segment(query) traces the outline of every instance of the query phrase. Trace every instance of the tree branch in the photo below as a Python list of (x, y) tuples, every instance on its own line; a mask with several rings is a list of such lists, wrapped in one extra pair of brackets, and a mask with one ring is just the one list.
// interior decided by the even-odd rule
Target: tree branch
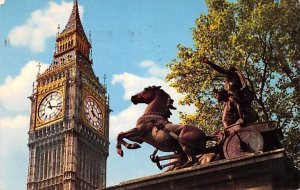
[[(288, 120), (289, 119), (291, 119), (286, 117), (282, 123), (282, 125), (283, 127)], [(293, 109), (297, 104), (298, 103), (294, 103), (290, 109), (291, 112)]]
[[(269, 117), (268, 112), (262, 99), (262, 96), (259, 98), (255, 92), (255, 86), (253, 81), (251, 81), (250, 76), (250, 74), (246, 63), (245, 65), (245, 71), (247, 75), (247, 79), (249, 84), (252, 91), (253, 93), (254, 91), (254, 98), (256, 101), (260, 106), (263, 112), (264, 116), (264, 120), (267, 121), (269, 120)], [(248, 55), (245, 61), (245, 64), (249, 58), (250, 56), (250, 55)]]

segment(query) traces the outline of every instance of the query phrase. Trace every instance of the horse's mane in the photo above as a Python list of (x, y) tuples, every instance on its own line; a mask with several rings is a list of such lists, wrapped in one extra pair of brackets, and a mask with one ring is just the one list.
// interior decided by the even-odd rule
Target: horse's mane
[(167, 112), (167, 118), (169, 118), (172, 114), (170, 109), (176, 110), (177, 108), (173, 106), (174, 101), (169, 94), (165, 92), (165, 91), (161, 89), (161, 86), (150, 86), (144, 89), (147, 90), (159, 90), (159, 91), (164, 93), (167, 97), (168, 98), (167, 101), (167, 105), (166, 105), (168, 109)]

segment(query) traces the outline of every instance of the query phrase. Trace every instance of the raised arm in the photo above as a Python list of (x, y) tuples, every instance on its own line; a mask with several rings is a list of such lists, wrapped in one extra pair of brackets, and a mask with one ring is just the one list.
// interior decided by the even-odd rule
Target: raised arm
[(204, 58), (203, 57), (202, 62), (206, 63), (212, 67), (213, 69), (222, 74), (228, 75), (231, 74), (229, 70), (225, 69), (210, 61), (206, 58)]

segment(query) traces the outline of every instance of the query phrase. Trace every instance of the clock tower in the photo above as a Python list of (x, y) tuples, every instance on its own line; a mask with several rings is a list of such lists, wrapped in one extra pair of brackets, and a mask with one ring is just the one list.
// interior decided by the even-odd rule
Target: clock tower
[(53, 61), (47, 70), (43, 73), (39, 73), (36, 78), (37, 84), (35, 91), (30, 97), (31, 101), (31, 113), (29, 135), (29, 160), (27, 186), (28, 190), (50, 189), (57, 190), (74, 190), (79, 189), (90, 190), (105, 188), (106, 174), (106, 162), (108, 155), (108, 149), (109, 143), (108, 138), (109, 116), (109, 111), (108, 100), (105, 86), (100, 83), (92, 68), (93, 62), (90, 56), (91, 52), (91, 45), (85, 34), (80, 18), (78, 8), (78, 2), (75, 0), (70, 18), (63, 31), (57, 35), (55, 52), (53, 56)]

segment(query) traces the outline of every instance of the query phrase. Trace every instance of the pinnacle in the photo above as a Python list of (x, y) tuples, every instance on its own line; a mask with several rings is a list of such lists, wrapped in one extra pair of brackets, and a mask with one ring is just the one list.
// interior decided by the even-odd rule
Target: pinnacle
[(78, 1), (76, 0), (74, 0), (73, 9), (72, 7), (72, 12), (66, 25), (63, 31), (62, 32), (62, 33), (66, 33), (73, 30), (79, 31), (84, 33), (83, 27), (81, 21), (79, 13), (78, 5)]

